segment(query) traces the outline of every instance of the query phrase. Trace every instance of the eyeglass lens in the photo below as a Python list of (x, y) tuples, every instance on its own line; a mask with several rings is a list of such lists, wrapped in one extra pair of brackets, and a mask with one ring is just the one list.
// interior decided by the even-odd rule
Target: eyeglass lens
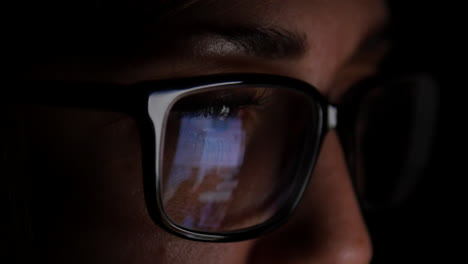
[(162, 175), (160, 180), (161, 196), (165, 213), (174, 224), (187, 229), (205, 232), (227, 232), (239, 230), (262, 224), (275, 216), (295, 200), (299, 189), (309, 175), (299, 173), (303, 161), (308, 164), (313, 157), (307, 155), (307, 150), (313, 149), (318, 143), (319, 112), (316, 103), (308, 96), (295, 90), (278, 87), (232, 86), (227, 88), (215, 88), (192, 93), (181, 98), (172, 106), (167, 117), (163, 150)]

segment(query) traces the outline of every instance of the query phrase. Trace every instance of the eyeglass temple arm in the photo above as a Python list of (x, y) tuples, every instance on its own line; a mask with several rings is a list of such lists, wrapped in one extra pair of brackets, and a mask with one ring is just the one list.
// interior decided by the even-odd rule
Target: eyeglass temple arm
[(144, 98), (147, 93), (144, 89), (136, 90), (132, 93), (128, 93), (129, 88), (122, 85), (102, 83), (72, 83), (64, 81), (50, 81), (30, 82), (26, 81), (16, 85), (15, 89), (7, 90), (0, 95), (0, 104), (7, 103), (11, 103), (15, 104), (22, 103), (56, 106), (68, 106), (92, 108), (122, 111), (125, 111), (130, 108), (129, 105), (134, 105), (141, 102), (141, 98)]

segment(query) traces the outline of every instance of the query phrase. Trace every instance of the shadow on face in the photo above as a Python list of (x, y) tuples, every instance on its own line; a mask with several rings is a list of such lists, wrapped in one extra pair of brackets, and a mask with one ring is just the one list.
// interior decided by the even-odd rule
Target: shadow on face
[[(213, 244), (183, 240), (167, 233), (154, 224), (146, 212), (143, 194), (140, 141), (135, 120), (118, 113), (90, 111), (79, 109), (20, 106), (27, 152), (24, 167), (31, 184), (31, 217), (36, 249), (51, 263), (263, 263), (367, 263), (371, 254), (370, 242), (351, 185), (339, 142), (333, 130), (326, 138), (307, 193), (293, 217), (277, 231), (257, 239), (236, 243)], [(22, 55), (29, 62), (18, 66), (18, 76), (30, 79), (59, 79), (131, 83), (145, 80), (233, 72), (256, 72), (290, 76), (312, 83), (325, 95), (334, 101), (352, 84), (373, 73), (383, 50), (381, 46), (364, 45), (375, 30), (381, 27), (386, 17), (384, 4), (378, 0), (334, 1), (274, 1), (201, 1), (182, 9), (141, 8), (138, 3), (127, 8), (124, 1), (113, 10), (111, 4), (103, 1), (96, 11), (90, 13), (90, 21), (103, 22), (99, 24), (87, 23), (86, 19), (71, 21), (70, 27), (52, 19), (50, 28), (41, 28), (44, 37), (37, 39), (38, 44)], [(39, 37), (29, 34), (25, 39)]]

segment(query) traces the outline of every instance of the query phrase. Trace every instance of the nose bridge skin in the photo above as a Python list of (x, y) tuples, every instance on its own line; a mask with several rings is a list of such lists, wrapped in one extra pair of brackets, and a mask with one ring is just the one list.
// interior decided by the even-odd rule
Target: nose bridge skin
[(341, 263), (354, 264), (369, 263), (372, 253), (371, 242), (358, 205), (350, 179), (341, 147), (335, 131), (331, 131), (326, 137), (315, 169), (307, 190), (297, 210), (286, 225), (271, 234), (259, 239), (252, 247), (249, 257), (250, 263)]

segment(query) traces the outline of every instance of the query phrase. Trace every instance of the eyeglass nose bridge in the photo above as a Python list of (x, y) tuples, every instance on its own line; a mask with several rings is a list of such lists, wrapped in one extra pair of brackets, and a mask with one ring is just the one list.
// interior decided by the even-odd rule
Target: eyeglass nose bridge
[(333, 105), (328, 105), (327, 112), (327, 124), (328, 130), (333, 129), (335, 129), (337, 125), (337, 107)]

